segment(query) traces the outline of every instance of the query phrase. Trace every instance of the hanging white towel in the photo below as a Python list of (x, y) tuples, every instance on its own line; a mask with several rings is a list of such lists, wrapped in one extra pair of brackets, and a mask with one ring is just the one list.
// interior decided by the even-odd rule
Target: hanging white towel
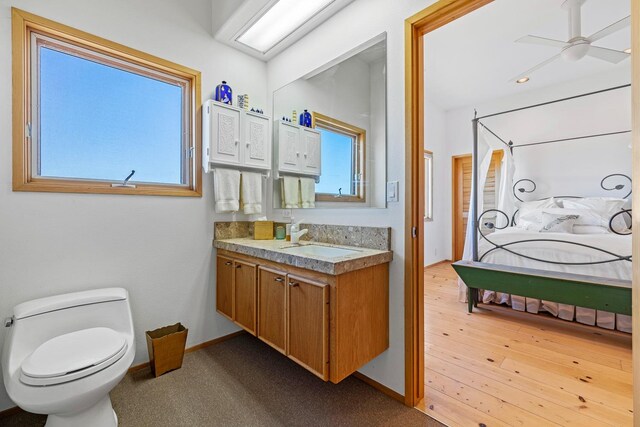
[(300, 208), (300, 198), (299, 177), (285, 176), (282, 179), (282, 193), (283, 205), (285, 209)]
[(241, 198), (244, 214), (257, 214), (262, 212), (262, 177), (261, 173), (249, 172), (242, 172), (241, 183)]
[(301, 196), (302, 208), (315, 208), (315, 180), (312, 178), (300, 178), (300, 190)]
[(213, 170), (214, 188), (215, 210), (217, 213), (230, 212), (234, 212), (239, 210), (240, 179), (240, 171), (236, 170), (218, 168)]

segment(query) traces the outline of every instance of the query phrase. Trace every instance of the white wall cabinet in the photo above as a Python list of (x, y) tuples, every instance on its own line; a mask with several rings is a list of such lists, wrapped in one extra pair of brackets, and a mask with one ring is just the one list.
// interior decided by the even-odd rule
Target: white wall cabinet
[(296, 125), (292, 123), (279, 120), (277, 123), (276, 150), (277, 168), (279, 172), (303, 175), (309, 175), (317, 177), (321, 175), (321, 136), (319, 132), (314, 129)]
[(223, 165), (268, 170), (271, 166), (272, 138), (270, 128), (270, 118), (261, 114), (250, 112), (211, 100), (207, 100), (203, 106), (203, 165), (205, 172), (210, 172), (212, 165)]

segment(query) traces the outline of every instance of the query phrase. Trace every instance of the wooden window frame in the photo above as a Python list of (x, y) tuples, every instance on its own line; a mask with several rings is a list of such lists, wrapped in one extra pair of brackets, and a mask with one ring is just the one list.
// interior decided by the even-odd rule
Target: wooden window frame
[[(200, 72), (90, 34), (12, 7), (12, 67), (13, 89), (13, 165), (12, 191), (113, 194), (202, 197), (202, 170), (200, 166), (202, 157), (201, 130), (201, 77)], [(135, 187), (112, 187), (120, 181), (39, 177), (34, 172), (34, 149), (28, 128), (32, 115), (32, 48), (37, 48), (30, 37), (34, 34), (69, 45), (88, 56), (92, 52), (103, 57), (112, 58), (113, 63), (120, 69), (135, 70), (136, 74), (145, 75), (161, 81), (160, 75), (175, 77), (175, 82), (184, 81), (188, 83), (188, 98), (184, 105), (186, 133), (184, 146), (186, 159), (182, 164), (184, 184), (135, 183)], [(99, 61), (105, 65), (105, 59)]]
[(323, 202), (337, 202), (341, 203), (348, 202), (353, 202), (362, 203), (366, 202), (366, 190), (365, 183), (367, 182), (366, 163), (366, 130), (323, 114), (316, 112), (312, 112), (313, 122), (313, 129), (319, 127), (340, 133), (345, 134), (354, 138), (354, 144), (352, 162), (352, 170), (356, 173), (360, 175), (360, 179), (354, 183), (355, 194), (345, 195), (337, 198), (335, 194), (325, 193), (316, 193), (316, 201)]

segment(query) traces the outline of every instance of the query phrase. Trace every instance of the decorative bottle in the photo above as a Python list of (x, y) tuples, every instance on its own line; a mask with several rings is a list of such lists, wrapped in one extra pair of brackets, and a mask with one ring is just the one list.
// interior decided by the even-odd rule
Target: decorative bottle
[(214, 100), (225, 104), (232, 105), (232, 88), (228, 85), (227, 85), (226, 81), (222, 81), (222, 83), (216, 87), (214, 98)]
[(309, 127), (309, 129), (312, 125), (312, 121), (311, 114), (305, 109), (303, 113), (300, 116), (299, 124), (302, 126)]

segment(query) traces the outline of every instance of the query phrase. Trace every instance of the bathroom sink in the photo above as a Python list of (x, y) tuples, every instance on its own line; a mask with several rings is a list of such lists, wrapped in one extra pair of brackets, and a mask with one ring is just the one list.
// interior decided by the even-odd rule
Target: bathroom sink
[(318, 256), (327, 258), (331, 258), (345, 256), (353, 255), (358, 253), (360, 251), (341, 248), (324, 246), (316, 245), (305, 245), (303, 246), (295, 246), (283, 248), (283, 250), (292, 254), (300, 255), (305, 256)]

